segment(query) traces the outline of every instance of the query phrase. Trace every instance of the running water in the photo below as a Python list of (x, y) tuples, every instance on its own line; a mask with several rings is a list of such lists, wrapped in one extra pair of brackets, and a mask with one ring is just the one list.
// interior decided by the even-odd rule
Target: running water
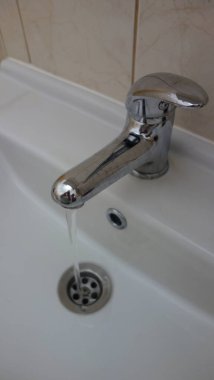
[(77, 243), (77, 219), (76, 221), (77, 215), (77, 210), (66, 210), (66, 218), (68, 229), (69, 236), (71, 244), (71, 247), (73, 262), (74, 271), (75, 281), (77, 285), (77, 289), (80, 290), (80, 284), (81, 286), (80, 277), (80, 273), (78, 256)]

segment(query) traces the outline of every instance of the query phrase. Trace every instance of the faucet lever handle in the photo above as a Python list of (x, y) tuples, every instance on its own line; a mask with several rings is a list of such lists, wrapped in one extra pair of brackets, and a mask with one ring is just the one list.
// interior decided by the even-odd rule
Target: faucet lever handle
[(147, 75), (141, 78), (133, 84), (128, 94), (128, 99), (132, 98), (132, 102), (138, 99), (147, 98), (154, 98), (159, 99), (164, 102), (173, 104), (174, 106), (183, 107), (203, 107), (208, 101), (208, 96), (204, 89), (195, 82), (189, 79), (175, 74), (167, 73), (156, 73)]

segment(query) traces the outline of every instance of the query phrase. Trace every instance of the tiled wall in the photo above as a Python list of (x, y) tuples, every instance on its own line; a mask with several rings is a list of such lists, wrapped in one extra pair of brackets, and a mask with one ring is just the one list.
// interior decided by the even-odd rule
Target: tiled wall
[(189, 77), (202, 85), (208, 92), (210, 99), (209, 105), (202, 110), (178, 110), (176, 120), (179, 125), (214, 140), (214, 74), (214, 0), (35, 0), (0, 0), (0, 57), (11, 56), (26, 61), (51, 72), (123, 101), (132, 80), (151, 72), (164, 71), (173, 72)]
[(136, 69), (135, 73), (136, 77), (152, 72), (163, 71), (173, 72), (190, 78), (196, 81), (204, 87), (208, 93), (210, 98), (209, 104), (204, 108), (200, 110), (184, 110), (178, 109), (176, 112), (176, 123), (181, 126), (214, 140), (214, 0), (143, 0), (140, 1), (138, 34), (137, 45)]

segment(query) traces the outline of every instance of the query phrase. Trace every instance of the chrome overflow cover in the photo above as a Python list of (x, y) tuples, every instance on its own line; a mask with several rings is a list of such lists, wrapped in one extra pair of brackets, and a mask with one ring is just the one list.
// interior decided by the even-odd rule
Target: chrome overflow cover
[(118, 210), (114, 208), (110, 208), (106, 211), (106, 215), (107, 219), (109, 222), (113, 227), (122, 230), (120, 229), (125, 229), (127, 226), (127, 221), (124, 215)]

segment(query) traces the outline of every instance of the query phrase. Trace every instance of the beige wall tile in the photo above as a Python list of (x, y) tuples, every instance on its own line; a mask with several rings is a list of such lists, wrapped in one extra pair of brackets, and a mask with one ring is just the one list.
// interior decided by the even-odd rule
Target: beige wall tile
[(133, 33), (134, 7), (134, 1), (124, 0), (74, 0), (19, 0), (19, 4), (29, 48), (33, 64), (71, 80), (116, 98), (124, 100), (125, 96), (130, 85)]
[(18, 10), (17, 3), (15, 0), (0, 0), (0, 25), (2, 36), (6, 50), (6, 54), (15, 58), (28, 62), (29, 60), (26, 47), (24, 36)]
[(152, 72), (163, 71), (176, 73), (190, 78), (196, 81), (203, 86), (208, 93), (210, 98), (209, 104), (201, 110), (177, 110), (176, 123), (181, 126), (214, 140), (214, 127), (213, 123), (214, 117), (214, 0), (140, 0), (139, 20), (135, 74), (135, 78), (139, 77)]

